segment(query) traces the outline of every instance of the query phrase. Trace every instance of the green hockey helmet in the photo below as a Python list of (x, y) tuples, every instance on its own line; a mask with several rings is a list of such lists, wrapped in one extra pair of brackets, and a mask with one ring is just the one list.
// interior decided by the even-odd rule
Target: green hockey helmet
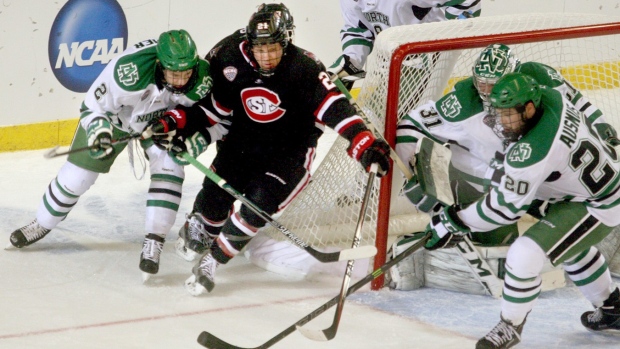
[(488, 98), (493, 85), (503, 76), (514, 71), (519, 63), (519, 60), (514, 56), (510, 47), (502, 44), (493, 44), (488, 46), (481, 52), (472, 69), (474, 86), (475, 86), (482, 100), (488, 104)]
[[(495, 123), (500, 132), (497, 132), (496, 128), (493, 129), (499, 137), (510, 142), (514, 142), (518, 140), (532, 128), (536, 124), (540, 114), (538, 107), (540, 106), (542, 93), (541, 88), (537, 81), (533, 78), (527, 75), (520, 73), (509, 73), (500, 78), (494, 86), (489, 97), (491, 109), (491, 113), (495, 118)], [(526, 106), (530, 101), (537, 110), (532, 114), (528, 114)]]
[(541, 98), (541, 90), (539, 85), (535, 79), (527, 75), (520, 73), (509, 73), (499, 79), (492, 89), (490, 96), (490, 102), (492, 107), (496, 109), (519, 108), (531, 101), (537, 107), (539, 106)]
[(180, 30), (172, 30), (162, 33), (159, 37), (157, 45), (157, 58), (164, 69), (175, 71), (182, 71), (194, 68), (198, 61), (198, 57), (197, 48), (193, 40), (187, 31), (182, 29)]

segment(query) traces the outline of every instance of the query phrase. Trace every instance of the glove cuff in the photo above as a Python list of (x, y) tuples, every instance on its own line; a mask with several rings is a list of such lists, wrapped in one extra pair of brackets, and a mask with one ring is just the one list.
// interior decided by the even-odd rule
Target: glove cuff
[(354, 159), (359, 161), (359, 160), (366, 149), (371, 146), (371, 144), (375, 141), (375, 137), (373, 135), (370, 131), (366, 130), (358, 133), (353, 139), (347, 151), (350, 156)]

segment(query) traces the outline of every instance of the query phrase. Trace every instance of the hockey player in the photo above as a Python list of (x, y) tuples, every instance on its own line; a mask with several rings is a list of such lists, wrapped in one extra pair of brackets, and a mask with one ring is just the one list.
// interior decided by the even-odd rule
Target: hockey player
[[(43, 238), (67, 216), (80, 197), (93, 185), (100, 174), (109, 172), (111, 166), (120, 152), (124, 150), (128, 143), (114, 143), (114, 139), (142, 132), (151, 119), (156, 119), (177, 105), (190, 106), (209, 93), (212, 83), (209, 73), (209, 63), (198, 58), (196, 45), (186, 30), (171, 30), (161, 34), (157, 40), (152, 39), (139, 42), (112, 60), (94, 82), (87, 93), (81, 109), (81, 117), (71, 146), (72, 150), (89, 145), (90, 151), (72, 153), (48, 187), (40, 203), (35, 220), (11, 233), (10, 242), (14, 247), (23, 248)], [(145, 237), (138, 267), (146, 274), (158, 273), (160, 256), (166, 235), (174, 223), (181, 197), (181, 188), (184, 178), (184, 168), (173, 161), (166, 151), (156, 147), (150, 139), (139, 140), (148, 160), (151, 179), (146, 205)], [(129, 151), (133, 153), (133, 144), (129, 142)]]
[(436, 22), (455, 18), (478, 17), (481, 12), (481, 0), (458, 0), (454, 1), (440, 0), (340, 0), (341, 11), (344, 22), (344, 26), (340, 32), (342, 47), (342, 55), (329, 67), (330, 71), (342, 78), (348, 76), (362, 76), (366, 59), (372, 50), (376, 36), (389, 27)]
[(478, 342), (476, 348), (509, 348), (519, 343), (525, 320), (541, 290), (541, 270), (547, 257), (553, 265), (562, 265), (568, 276), (596, 309), (582, 314), (581, 323), (591, 331), (620, 331), (620, 294), (613, 282), (604, 258), (593, 245), (602, 240), (620, 221), (620, 162), (616, 150), (602, 139), (588, 119), (557, 91), (539, 84), (532, 78), (521, 73), (509, 73), (498, 80), (489, 97), (498, 136), (509, 144), (504, 157), (496, 159), (487, 178), (492, 181), (491, 191), (467, 208), (446, 207), (433, 217), (427, 229), (433, 235), (426, 245), (429, 250), (451, 246), (458, 236), (474, 231), (483, 232), (516, 222), (536, 199), (550, 201), (549, 208), (544, 218), (530, 228), (511, 245), (507, 257), (500, 323)]
[[(179, 139), (186, 137), (184, 144), (189, 154), (195, 156), (209, 144), (220, 139), (222, 135), (210, 132), (213, 123), (227, 125), (228, 131), (211, 166), (222, 178), (269, 214), (273, 214), (285, 208), (298, 193), (308, 185), (317, 142), (326, 124), (351, 142), (348, 153), (368, 169), (373, 162), (380, 165), (380, 176), (389, 171), (389, 147), (384, 141), (375, 139), (348, 101), (331, 81), (323, 65), (313, 54), (290, 43), (280, 12), (262, 6), (251, 18), (247, 26), (245, 39), (233, 34), (211, 51), (211, 65), (214, 83), (212, 93), (195, 107), (178, 110), (187, 115), (187, 120), (203, 120), (202, 126), (190, 121), (175, 137)], [(215, 270), (221, 264), (225, 264), (240, 251), (266, 222), (244, 205), (234, 213), (231, 208), (235, 199), (206, 177), (202, 189), (197, 195), (189, 221), (193, 231), (200, 231), (203, 237), (192, 243), (193, 236), (187, 236), (187, 248), (208, 248), (193, 268), (193, 274), (186, 282), (187, 289), (194, 296), (213, 290)]]

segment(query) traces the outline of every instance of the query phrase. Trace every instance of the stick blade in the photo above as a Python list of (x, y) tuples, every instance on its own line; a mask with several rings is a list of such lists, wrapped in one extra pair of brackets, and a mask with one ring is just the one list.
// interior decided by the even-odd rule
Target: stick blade
[(331, 327), (327, 329), (323, 330), (318, 330), (310, 329), (299, 326), (297, 326), (297, 330), (304, 336), (309, 339), (316, 341), (329, 341), (335, 337), (335, 331), (330, 331)]
[(355, 248), (347, 249), (341, 251), (338, 259), (339, 261), (350, 260), (354, 260), (368, 258), (375, 256), (377, 252), (377, 248), (373, 245), (366, 245)]
[(55, 147), (49, 150), (43, 154), (44, 158), (49, 159), (57, 156), (57, 152), (60, 147), (61, 146), (55, 146)]
[(245, 348), (235, 346), (228, 343), (222, 340), (206, 331), (202, 331), (196, 341), (204, 347), (211, 349), (243, 349)]

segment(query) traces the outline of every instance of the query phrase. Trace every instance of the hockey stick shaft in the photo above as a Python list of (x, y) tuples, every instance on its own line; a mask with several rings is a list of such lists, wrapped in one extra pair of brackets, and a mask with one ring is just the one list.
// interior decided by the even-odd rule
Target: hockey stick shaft
[[(339, 300), (340, 296), (336, 296), (290, 326), (260, 346), (252, 348), (246, 348), (233, 345), (222, 340), (206, 331), (203, 331), (198, 338), (198, 343), (207, 348), (212, 349), (264, 349), (269, 348), (294, 332), (296, 328), (304, 325), (322, 314), (336, 304)], [(430, 233), (420, 233), (422, 236), (419, 241), (414, 244), (398, 255), (393, 259), (387, 262), (348, 288), (346, 296), (349, 296), (364, 286), (382, 275), (388, 270), (424, 246), (431, 235)]]
[[(321, 341), (325, 341), (333, 339), (336, 334), (342, 314), (345, 300), (350, 282), (355, 260), (349, 260), (347, 263), (343, 280), (332, 325), (328, 328), (323, 330), (318, 330), (306, 329), (303, 327), (298, 327), (298, 330), (305, 336), (310, 339)], [(365, 218), (371, 191), (372, 192), (374, 186), (374, 182), (378, 168), (378, 164), (373, 163), (370, 169), (363, 199), (362, 201), (352, 245), (352, 248), (356, 248), (359, 244), (363, 225)]]
[[(497, 298), (501, 297), (503, 286), (502, 280), (498, 278), (484, 258), (481, 257), (478, 251), (467, 236), (463, 236), (464, 241), (457, 244), (457, 251), (467, 263), (471, 269), (479, 283), (483, 286), (487, 293), (493, 297)], [(375, 136), (385, 140), (382, 134), (376, 130), (368, 117), (339, 79), (332, 80), (339, 89), (346, 97), (366, 124), (368, 128), (372, 130)], [(390, 147), (390, 157), (396, 165), (408, 180), (413, 177), (413, 172), (398, 156), (393, 148)]]
[(315, 258), (321, 262), (331, 262), (354, 259), (369, 258), (375, 255), (377, 251), (376, 247), (368, 245), (353, 249), (349, 249), (328, 253), (319, 251), (310, 246), (269, 215), (231, 186), (222, 178), (212, 171), (186, 152), (182, 152), (182, 157), (202, 172), (208, 178), (243, 204), (268, 223), (270, 224), (283, 234), (297, 246), (303, 249)]
[[(52, 158), (71, 154), (90, 150), (95, 149), (99, 145), (93, 145), (72, 149), (65, 151), (58, 152), (59, 147), (57, 146), (53, 148), (44, 154), (44, 158)], [(112, 145), (117, 144), (125, 143), (137, 138), (141, 137), (141, 134), (129, 134), (129, 135), (121, 137), (111, 142)]]

